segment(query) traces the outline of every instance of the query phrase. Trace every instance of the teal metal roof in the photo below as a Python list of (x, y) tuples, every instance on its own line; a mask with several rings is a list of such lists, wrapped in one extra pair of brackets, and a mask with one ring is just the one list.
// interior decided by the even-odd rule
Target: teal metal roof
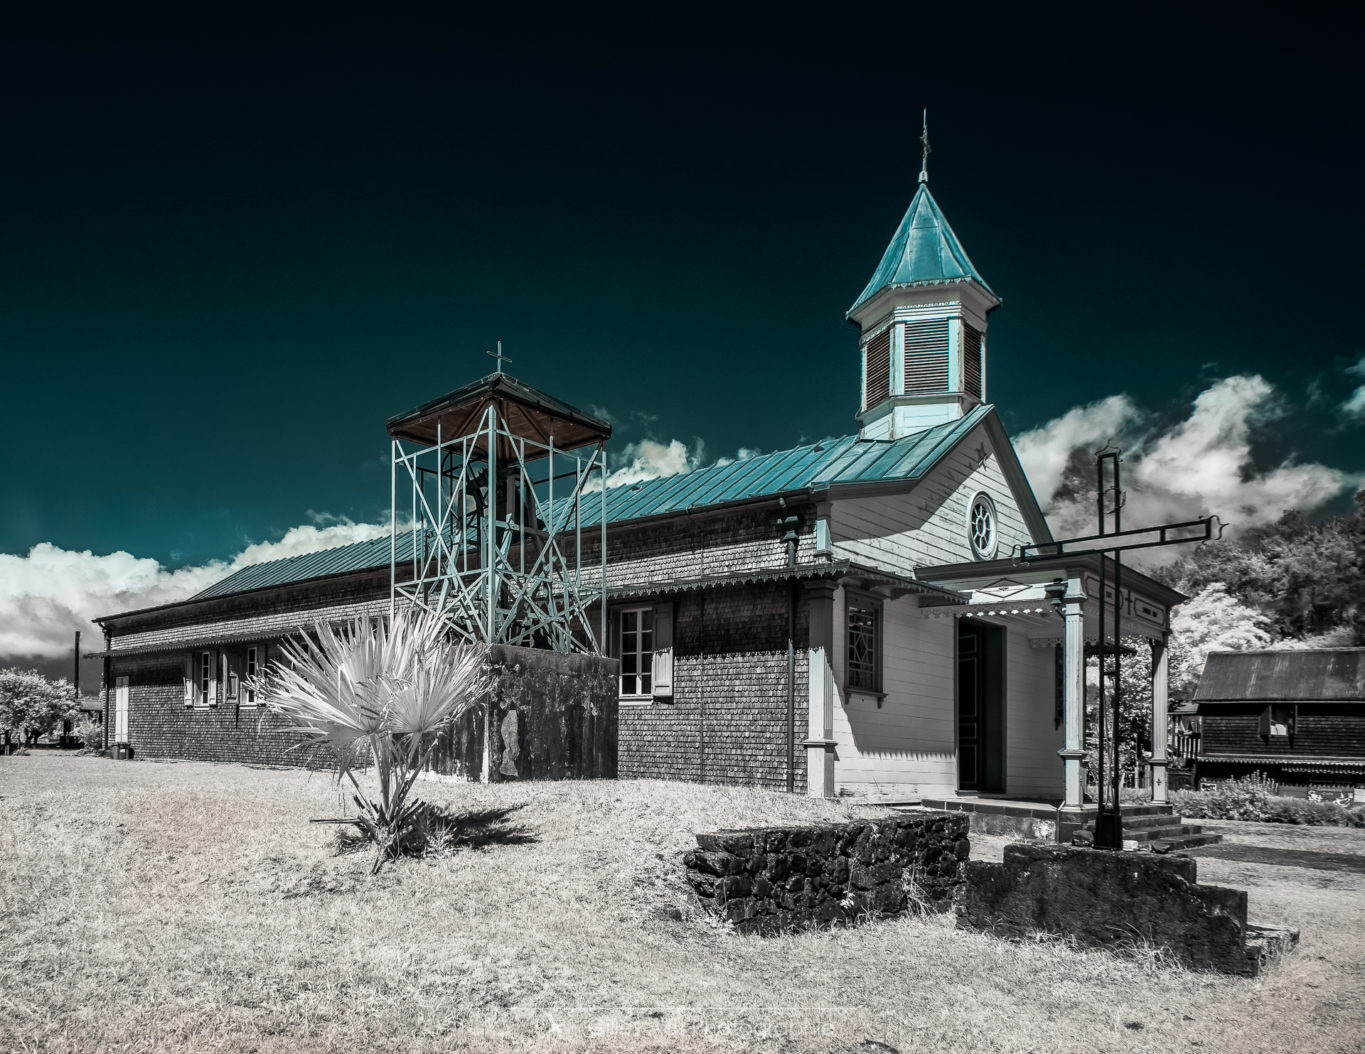
[[(979, 406), (960, 419), (895, 440), (864, 440), (856, 436), (829, 439), (788, 450), (764, 454), (685, 473), (609, 488), (606, 493), (607, 523), (611, 524), (763, 498), (820, 491), (833, 486), (919, 479), (991, 412), (991, 406)], [(190, 599), (202, 600), (314, 578), (379, 568), (390, 563), (390, 538), (383, 538), (245, 567)], [(581, 499), (580, 511), (584, 527), (600, 524), (601, 503), (596, 494)], [(399, 535), (397, 560), (404, 563), (412, 558), (412, 533)], [(556, 502), (557, 514), (568, 507)]]
[[(371, 540), (248, 566), (235, 572), (194, 596), (193, 600), (206, 599), (297, 582), (314, 578), (369, 570), (390, 564), (391, 538), (385, 536)], [(397, 546), (397, 558), (400, 563), (410, 561), (412, 557), (412, 533), (399, 535)]]
[(868, 284), (849, 311), (850, 315), (884, 288), (938, 284), (971, 279), (994, 295), (969, 258), (928, 189), (927, 183), (921, 183), (919, 188)]
[[(609, 524), (764, 497), (825, 489), (833, 485), (918, 479), (990, 411), (990, 406), (979, 406), (961, 418), (896, 440), (862, 440), (855, 436), (830, 439), (797, 448), (755, 456), (678, 475), (647, 480), (607, 490), (607, 518)], [(583, 501), (584, 526), (600, 521), (598, 501)]]

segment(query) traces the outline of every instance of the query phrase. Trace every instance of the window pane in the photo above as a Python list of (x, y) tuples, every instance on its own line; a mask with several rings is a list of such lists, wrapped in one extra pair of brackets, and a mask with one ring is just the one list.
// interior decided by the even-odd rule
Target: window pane
[(621, 622), (623, 633), (636, 631), (639, 611), (635, 610), (622, 611)]
[(639, 677), (640, 686), (640, 690), (639, 694), (646, 695), (650, 693), (651, 689), (651, 673), (644, 673)]
[(637, 654), (633, 651), (623, 653), (621, 658), (622, 670), (623, 675), (634, 675), (637, 671)]
[(877, 620), (875, 611), (849, 604), (847, 618), (848, 662), (848, 682), (850, 686), (877, 691), (877, 651), (876, 630)]

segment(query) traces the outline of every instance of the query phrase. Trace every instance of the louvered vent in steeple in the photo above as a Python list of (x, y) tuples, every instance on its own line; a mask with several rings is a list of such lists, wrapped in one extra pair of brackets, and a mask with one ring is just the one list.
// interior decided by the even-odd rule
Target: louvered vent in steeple
[(963, 324), (964, 376), (964, 391), (979, 400), (984, 398), (982, 387), (982, 333), (969, 324)]
[(939, 393), (947, 391), (949, 384), (949, 323), (947, 319), (927, 320), (905, 324), (904, 349), (904, 392), (908, 395)]
[(864, 349), (865, 361), (865, 377), (864, 410), (888, 398), (890, 391), (890, 332), (888, 328), (867, 342)]

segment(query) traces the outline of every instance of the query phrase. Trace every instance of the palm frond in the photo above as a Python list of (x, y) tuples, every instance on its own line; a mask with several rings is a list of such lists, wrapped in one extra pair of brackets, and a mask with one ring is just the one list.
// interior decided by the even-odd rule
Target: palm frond
[(254, 684), (268, 707), (291, 721), (286, 731), (299, 736), (301, 745), (331, 747), (340, 779), (363, 758), (373, 757), (380, 781), (380, 801), (357, 798), (362, 810), (358, 824), (374, 838), (381, 852), (375, 867), (401, 843), (401, 830), (419, 814), (418, 802), (405, 804), (407, 794), (442, 730), (484, 699), (490, 684), (481, 648), (448, 641), (448, 628), (440, 617), (406, 608), (391, 620), (357, 618), (340, 630), (322, 623), (284, 643), (282, 660)]

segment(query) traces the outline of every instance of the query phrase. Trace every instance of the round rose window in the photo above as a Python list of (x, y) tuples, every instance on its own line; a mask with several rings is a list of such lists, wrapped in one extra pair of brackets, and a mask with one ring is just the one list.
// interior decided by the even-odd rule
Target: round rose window
[(995, 557), (998, 545), (996, 512), (993, 502), (988, 495), (981, 493), (974, 498), (970, 507), (968, 526), (970, 541), (973, 553), (978, 559), (989, 560)]

